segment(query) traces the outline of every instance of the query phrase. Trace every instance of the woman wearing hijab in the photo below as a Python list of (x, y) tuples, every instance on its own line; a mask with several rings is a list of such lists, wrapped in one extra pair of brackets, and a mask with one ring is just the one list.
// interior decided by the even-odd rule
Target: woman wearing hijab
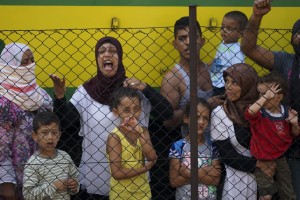
[[(289, 103), (292, 109), (296, 110), (299, 114), (300, 110), (300, 94), (299, 90), (300, 78), (300, 18), (293, 24), (290, 43), (293, 47), (294, 53), (283, 51), (273, 51), (266, 47), (258, 44), (258, 35), (260, 24), (266, 14), (270, 12), (272, 1), (268, 0), (255, 0), (253, 4), (253, 13), (249, 19), (249, 22), (241, 40), (241, 48), (245, 55), (246, 55), (256, 63), (268, 70), (280, 73), (289, 83)], [(299, 137), (294, 140), (293, 145), (289, 149), (286, 155), (289, 163), (293, 181), (293, 185), (297, 196), (297, 200), (300, 200), (300, 139)]]
[[(106, 157), (106, 142), (109, 134), (120, 122), (118, 118), (111, 112), (108, 105), (112, 92), (119, 87), (132, 87), (142, 92), (144, 97), (142, 101), (142, 114), (139, 120), (141, 125), (147, 127), (150, 113), (154, 116), (159, 118), (163, 121), (173, 117), (173, 111), (171, 105), (158, 93), (148, 85), (134, 78), (127, 78), (125, 75), (125, 69), (122, 60), (123, 53), (121, 44), (118, 40), (112, 37), (103, 37), (97, 43), (95, 49), (95, 54), (97, 66), (97, 74), (92, 78), (79, 86), (68, 103), (64, 97), (65, 87), (65, 81), (54, 75), (49, 76), (53, 79), (56, 98), (54, 104), (55, 112), (61, 117), (64, 132), (61, 141), (67, 143), (73, 138), (78, 138), (78, 132), (82, 139), (82, 155), (79, 168), (80, 172), (81, 193), (80, 199), (108, 199), (110, 174), (108, 161)], [(69, 144), (65, 144), (65, 148), (72, 148), (75, 143), (70, 141)], [(73, 155), (74, 159), (76, 163), (79, 155)]]
[(256, 90), (256, 84), (258, 77), (257, 72), (249, 65), (240, 63), (242, 64), (236, 64), (230, 67), (222, 74), (225, 81), (225, 89), (226, 99), (223, 105), (213, 109), (211, 121), (211, 136), (214, 144), (217, 148), (221, 161), (225, 164), (226, 174), (224, 181), (222, 196), (222, 199), (238, 199), (257, 200), (257, 187), (254, 176), (252, 173), (257, 166), (269, 176), (273, 175), (275, 168), (275, 164), (272, 162), (257, 161), (251, 156), (249, 148), (250, 143), (251, 133), (248, 122), (245, 119), (244, 115), (246, 108), (258, 98), (258, 94)]
[(37, 85), (34, 72), (36, 66), (32, 52), (28, 46), (20, 43), (12, 43), (7, 45), (6, 45), (1, 54), (0, 61), (0, 147), (0, 196), (2, 195), (6, 199), (22, 199), (21, 190), (23, 180), (23, 168), (28, 158), (32, 155), (35, 150), (35, 145), (31, 136), (32, 130), (32, 122), (33, 118), (37, 112), (47, 110), (52, 111), (52, 99), (45, 91)]

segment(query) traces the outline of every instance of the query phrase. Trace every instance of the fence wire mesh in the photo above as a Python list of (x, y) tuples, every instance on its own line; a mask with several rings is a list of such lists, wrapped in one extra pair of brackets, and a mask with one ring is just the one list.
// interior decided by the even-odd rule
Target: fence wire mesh
[[(51, 98), (55, 99), (54, 94), (53, 83), (48, 74), (54, 74), (65, 78), (67, 87), (65, 96), (68, 101), (80, 85), (94, 76), (97, 72), (95, 56), (95, 45), (99, 39), (105, 36), (112, 36), (119, 40), (123, 48), (123, 60), (127, 77), (135, 77), (153, 87), (159, 92), (163, 76), (170, 70), (179, 59), (179, 55), (172, 43), (174, 39), (173, 27), (149, 27), (145, 28), (131, 28), (112, 30), (108, 28), (88, 29), (27, 30), (0, 30), (0, 39), (6, 44), (13, 42), (20, 42), (29, 46), (33, 53), (36, 66), (34, 73), (37, 84), (49, 94)], [(66, 111), (59, 111), (60, 102), (53, 102), (59, 106), (55, 110), (59, 117), (67, 115), (75, 120), (71, 123), (65, 118), (61, 118), (62, 134), (57, 147), (67, 152), (77, 167), (81, 164), (86, 164), (79, 171), (84, 171), (80, 176), (81, 190), (87, 189), (87, 193), (99, 195), (108, 195), (110, 182), (109, 177), (109, 163), (106, 157), (106, 145), (108, 132), (111, 132), (114, 126), (114, 122), (100, 122), (95, 120), (100, 119), (94, 115), (112, 115), (105, 107), (99, 109), (99, 105), (86, 105), (78, 111), (84, 117), (80, 119), (75, 118), (74, 110)], [(7, 182), (17, 183), (19, 191), (23, 181), (23, 172), (25, 164), (36, 148), (31, 136), (33, 130), (32, 121), (37, 111), (25, 111), (19, 107), (23, 103), (14, 103), (20, 99), (8, 99), (5, 91), (13, 90), (23, 84), (28, 84), (20, 81), (25, 77), (18, 75), (18, 66), (10, 72), (6, 70), (6, 66), (1, 65), (1, 90), (0, 109), (1, 113), (0, 120), (0, 174), (0, 184)], [(139, 196), (140, 199), (156, 199), (174, 199), (175, 189), (170, 186), (169, 173), (169, 152), (172, 144), (182, 138), (179, 129), (168, 130), (163, 127), (162, 117), (150, 116), (149, 131), (152, 143), (158, 157), (156, 163), (151, 169), (149, 174), (151, 191), (143, 196)], [(60, 162), (54, 159), (55, 164), (53, 170), (50, 166), (54, 164), (47, 161), (40, 161), (38, 169), (33, 167), (32, 176), (26, 176), (29, 180), (37, 173), (41, 173), (36, 177), (48, 179), (43, 184), (34, 179), (33, 184), (28, 192), (31, 199), (39, 199), (44, 195), (52, 198), (55, 192), (51, 183), (58, 179), (69, 178), (67, 161)], [(293, 52), (291, 44), (290, 46), (291, 31), (284, 29), (260, 29), (258, 44), (274, 51), (280, 51)], [(200, 56), (202, 61), (207, 64), (212, 62), (216, 54), (216, 50), (222, 39), (220, 35), (220, 28), (201, 27), (205, 43), (201, 50)], [(135, 192), (141, 190), (145, 186), (137, 182), (132, 182), (133, 188), (132, 197), (122, 196), (123, 192), (119, 187), (118, 191), (122, 194), (116, 199), (136, 199)], [(245, 62), (251, 64), (261, 76), (268, 72), (255, 64), (247, 58)], [(93, 195), (87, 196), (81, 193), (71, 197), (74, 199), (93, 199)], [(85, 133), (86, 140), (78, 135), (80, 127)], [(198, 191), (205, 196), (211, 188), (205, 189)], [(3, 85), (8, 82), (14, 84), (9, 89)], [(79, 94), (78, 98), (85, 98), (87, 93)], [(95, 122), (86, 124), (83, 118)], [(125, 191), (130, 183), (125, 183), (123, 188)], [(46, 93), (39, 91), (42, 96), (48, 98)], [(67, 197), (72, 191), (65, 189)], [(106, 134), (100, 135), (100, 130), (105, 130)], [(236, 183), (230, 183), (234, 191)], [(86, 153), (86, 158), (82, 157), (82, 152)], [(173, 179), (171, 185), (176, 186)], [(102, 156), (96, 156), (100, 151)], [(2, 195), (7, 191), (2, 189)], [(39, 188), (34, 192), (33, 187)], [(63, 199), (59, 195), (56, 199)], [(72, 104), (81, 102), (72, 101)], [(55, 175), (54, 171), (61, 173)], [(41, 103), (38, 107), (44, 107)], [(16, 95), (20, 93), (9, 93)], [(90, 134), (94, 137), (86, 136)]]

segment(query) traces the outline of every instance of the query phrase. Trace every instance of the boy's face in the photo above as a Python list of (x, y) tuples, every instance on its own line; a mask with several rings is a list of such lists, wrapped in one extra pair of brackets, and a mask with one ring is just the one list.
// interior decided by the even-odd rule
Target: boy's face
[(220, 31), (222, 39), (223, 40), (225, 44), (236, 43), (240, 37), (241, 35), (240, 29), (238, 22), (235, 20), (230, 18), (224, 17), (222, 23), (221, 31)]
[(126, 119), (125, 118), (131, 117), (135, 117), (138, 120), (140, 116), (141, 112), (141, 107), (140, 100), (136, 97), (125, 97), (121, 99), (120, 104), (116, 109), (113, 109), (114, 113), (120, 117), (122, 122)]
[[(283, 94), (279, 93), (281, 94), (275, 94), (275, 96), (271, 99), (267, 100), (265, 104), (264, 103), (263, 108), (270, 110), (273, 110), (279, 107), (283, 98)], [(264, 95), (269, 89), (272, 84), (275, 84), (273, 83), (259, 83), (257, 86), (257, 90), (259, 93), (259, 95), (260, 97)]]
[(39, 150), (41, 155), (47, 157), (53, 156), (54, 155), (56, 146), (60, 138), (61, 134), (61, 133), (57, 124), (53, 122), (49, 125), (41, 125), (37, 132), (33, 132), (32, 136), (34, 140), (34, 141), (38, 143)]
[[(178, 30), (177, 35), (175, 38), (175, 40), (173, 42), (174, 47), (178, 50), (181, 56), (187, 60), (191, 59), (190, 58), (190, 50), (189, 46), (190, 42), (189, 33), (189, 26), (188, 26), (183, 29)], [(205, 40), (202, 36), (198, 35), (197, 40), (197, 54), (201, 53), (200, 52), (200, 50), (204, 44)]]

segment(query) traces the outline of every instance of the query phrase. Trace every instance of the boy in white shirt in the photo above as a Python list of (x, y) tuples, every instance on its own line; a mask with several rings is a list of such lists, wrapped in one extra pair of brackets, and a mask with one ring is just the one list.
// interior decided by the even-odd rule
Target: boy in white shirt
[(214, 89), (214, 95), (223, 94), (225, 90), (224, 87), (223, 73), (226, 69), (234, 64), (243, 63), (245, 58), (243, 54), (240, 49), (240, 44), (238, 41), (242, 34), (248, 22), (247, 16), (243, 13), (239, 11), (230, 11), (224, 15), (223, 19), (220, 33), (222, 38), (222, 41), (217, 50), (216, 55), (210, 69), (211, 78)]

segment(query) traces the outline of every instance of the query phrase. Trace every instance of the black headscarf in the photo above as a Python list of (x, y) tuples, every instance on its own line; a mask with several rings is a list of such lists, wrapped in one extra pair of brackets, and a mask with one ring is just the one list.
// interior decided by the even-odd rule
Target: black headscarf
[(300, 32), (300, 19), (296, 21), (293, 27), (292, 32), (291, 43), (294, 49), (295, 53), (295, 54), (291, 71), (290, 78), (290, 106), (298, 112), (300, 112), (300, 92), (299, 88), (300, 82), (300, 61), (300, 43), (296, 44), (294, 43), (293, 39), (295, 35), (299, 30)]
[[(124, 66), (122, 62), (123, 52), (122, 47), (119, 41), (116, 39), (112, 37), (102, 37), (97, 43), (95, 49), (95, 55), (97, 66), (97, 75), (88, 81), (83, 84), (83, 86), (89, 95), (96, 101), (102, 104), (108, 105), (110, 98), (111, 93), (117, 88), (121, 86), (123, 82), (126, 78), (125, 74), (125, 70)], [(112, 77), (105, 77), (101, 72), (97, 61), (98, 53), (98, 49), (105, 43), (110, 43), (114, 45), (116, 47), (119, 60), (118, 61), (118, 68), (116, 74)]]

